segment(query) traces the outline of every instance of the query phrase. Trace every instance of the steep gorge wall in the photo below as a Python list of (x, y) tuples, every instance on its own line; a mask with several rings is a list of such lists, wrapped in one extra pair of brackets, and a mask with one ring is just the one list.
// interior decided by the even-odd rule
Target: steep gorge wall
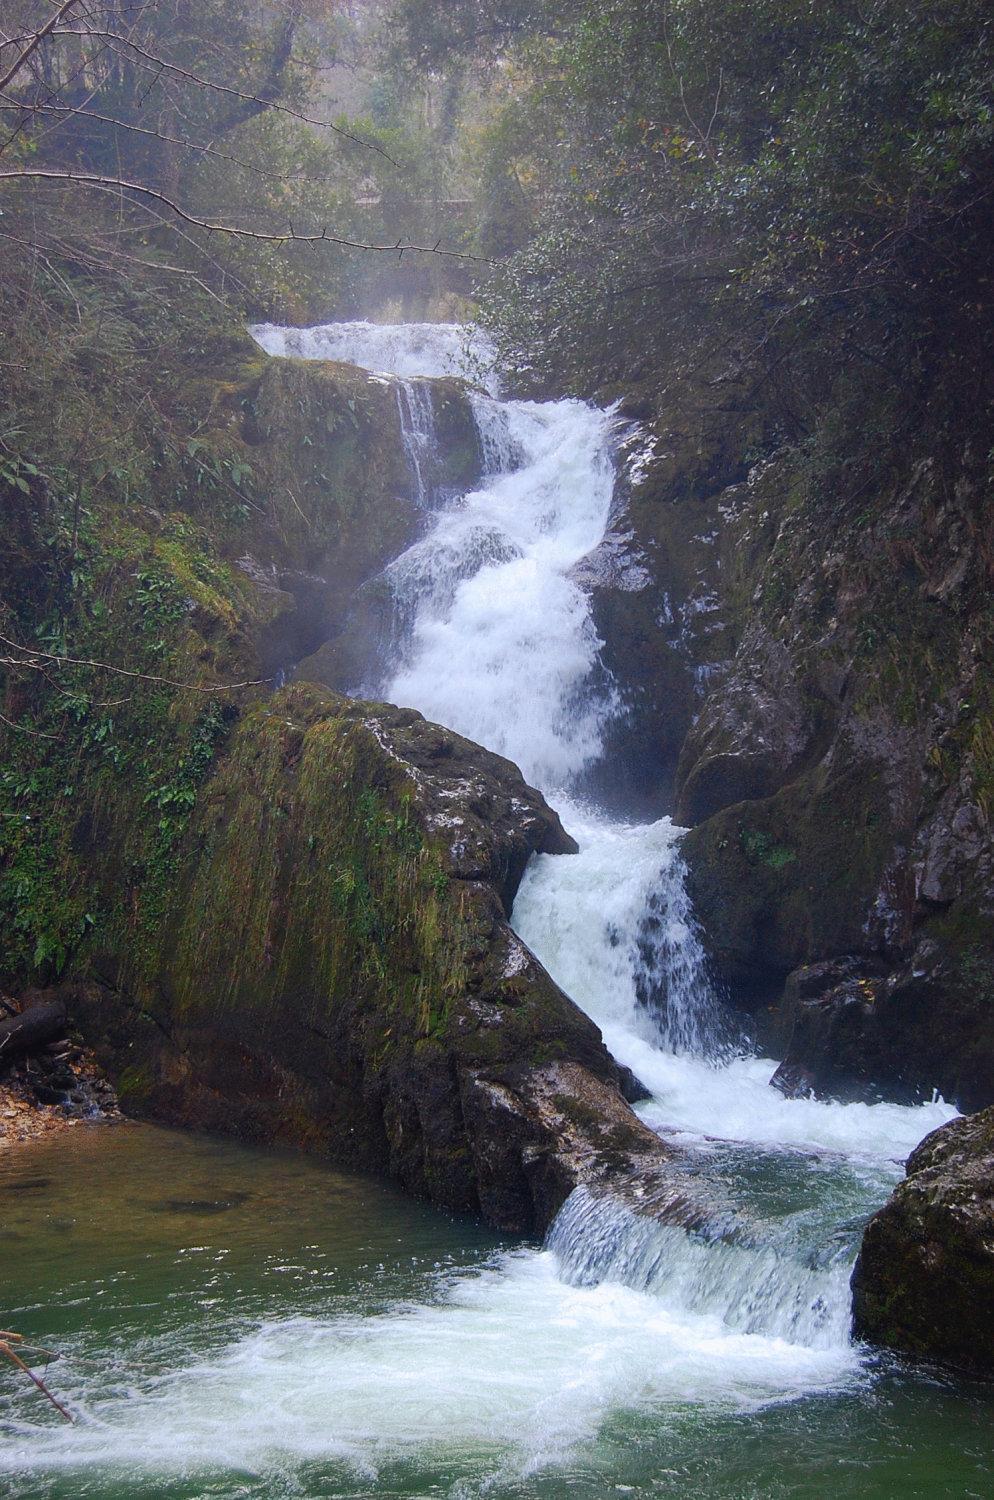
[(994, 703), (990, 693), (994, 632), (989, 458), (969, 437), (926, 456), (857, 453), (838, 473), (826, 473), (805, 449), (762, 442), (762, 412), (723, 414), (705, 408), (687, 413), (673, 408), (629, 441), (629, 500), (618, 518), (599, 608), (610, 663), (623, 686), (678, 820), (692, 826), (685, 845), (695, 906), (707, 934), (717, 972), (770, 1047), (789, 1050), (781, 1086), (860, 1097), (919, 1098), (937, 1088), (966, 1109), (994, 1098), (994, 940), (991, 936)]

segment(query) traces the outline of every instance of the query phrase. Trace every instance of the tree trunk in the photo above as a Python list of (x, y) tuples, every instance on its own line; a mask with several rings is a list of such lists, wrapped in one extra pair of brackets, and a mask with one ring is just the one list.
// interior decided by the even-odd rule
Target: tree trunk
[(0, 1023), (0, 1070), (13, 1058), (36, 1050), (47, 1043), (64, 1034), (67, 1019), (65, 1007), (59, 1002), (44, 1002)]

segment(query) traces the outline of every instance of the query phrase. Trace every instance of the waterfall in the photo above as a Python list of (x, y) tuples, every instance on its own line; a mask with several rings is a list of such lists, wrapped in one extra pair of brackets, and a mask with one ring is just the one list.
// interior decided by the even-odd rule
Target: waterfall
[(433, 402), (430, 385), (426, 381), (401, 379), (396, 382), (397, 403), (404, 451), (412, 477), (415, 501), (423, 508), (428, 504), (431, 497), (431, 484), (437, 449)]
[[(755, 1358), (727, 1340), (759, 1340), (784, 1393), (793, 1392), (799, 1355), (782, 1358), (781, 1350), (834, 1351), (833, 1371), (850, 1365), (848, 1277), (861, 1223), (899, 1174), (901, 1161), (924, 1133), (954, 1113), (940, 1102), (918, 1109), (786, 1099), (767, 1086), (776, 1061), (746, 1055), (713, 987), (686, 889), (679, 831), (667, 817), (646, 825), (610, 818), (581, 799), (583, 773), (602, 756), (606, 729), (619, 713), (619, 697), (600, 659), (601, 645), (577, 566), (603, 539), (612, 502), (617, 424), (612, 413), (576, 400), (535, 402), (501, 399), (483, 353), (472, 367), (479, 389), (471, 396), (485, 473), (475, 490), (433, 503), (426, 532), (384, 571), (395, 613), (389, 665), (374, 690), (507, 756), (550, 798), (581, 846), (576, 857), (533, 856), (515, 903), (512, 924), (558, 982), (598, 1024), (614, 1057), (632, 1069), (650, 1095), (639, 1111), (660, 1134), (681, 1138), (702, 1178), (734, 1199), (753, 1227), (749, 1241), (710, 1242), (666, 1226), (610, 1197), (575, 1191), (550, 1230), (547, 1252), (563, 1284), (577, 1288), (621, 1284), (661, 1311), (669, 1337), (699, 1351), (720, 1328), (725, 1359)], [(469, 369), (465, 335), (453, 326), (340, 324), (312, 330), (256, 329), (256, 335), (273, 353), (351, 360), (396, 381), (412, 475), (422, 501), (430, 494), (430, 378)]]
[[(612, 1054), (639, 1078), (642, 1119), (663, 1137), (677, 1140), (673, 1173), (684, 1173), (698, 1199), (722, 1210), (705, 1232), (661, 1224), (652, 1216), (651, 1188), (623, 1180), (614, 1190), (576, 1188), (551, 1226), (545, 1246), (500, 1246), (482, 1230), (316, 1166), (253, 1157), (237, 1193), (236, 1149), (183, 1136), (182, 1152), (211, 1158), (187, 1167), (187, 1188), (167, 1220), (157, 1182), (174, 1188), (177, 1141), (124, 1171), (115, 1157), (114, 1178), (127, 1183), (126, 1234), (107, 1236), (105, 1215), (71, 1208), (74, 1194), (89, 1194), (84, 1164), (59, 1147), (66, 1219), (43, 1216), (43, 1254), (21, 1244), (15, 1211), (9, 1256), (22, 1266), (19, 1318), (30, 1316), (45, 1344), (57, 1308), (60, 1392), (79, 1417), (77, 1426), (52, 1423), (29, 1391), (0, 1389), (0, 1488), (65, 1500), (115, 1494), (540, 1496), (987, 1493), (990, 1468), (973, 1399), (942, 1447), (928, 1445), (952, 1413), (946, 1392), (932, 1398), (891, 1378), (849, 1339), (849, 1272), (863, 1224), (899, 1175), (912, 1146), (953, 1113), (941, 1101), (919, 1108), (786, 1099), (768, 1086), (775, 1060), (747, 1055), (711, 983), (687, 892), (679, 830), (666, 818), (645, 825), (608, 816), (582, 799), (585, 773), (602, 756), (617, 700), (582, 581), (584, 559), (604, 535), (612, 502), (612, 451), (619, 435), (612, 413), (575, 401), (502, 400), (484, 350), (468, 359), (464, 330), (448, 325), (335, 324), (313, 329), (257, 328), (255, 337), (275, 355), (354, 361), (394, 386), (422, 535), (370, 585), (380, 606), (392, 602), (393, 632), (374, 691), (416, 708), (514, 759), (558, 808), (581, 851), (573, 857), (533, 856), (522, 882), (511, 921), (552, 975), (598, 1025)], [(432, 378), (469, 371), (484, 475), (469, 494), (441, 494), (433, 477)], [(176, 1206), (197, 1212), (175, 1245), (162, 1234)], [(196, 1207), (245, 1198), (245, 1212), (204, 1220)]]

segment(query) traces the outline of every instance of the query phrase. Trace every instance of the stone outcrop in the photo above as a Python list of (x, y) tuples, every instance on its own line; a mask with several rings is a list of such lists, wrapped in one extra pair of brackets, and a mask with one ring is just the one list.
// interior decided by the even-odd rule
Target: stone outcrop
[(71, 986), (67, 1002), (119, 1086), (123, 1108), (147, 1118), (303, 1146), (343, 1164), (388, 1172), (410, 1190), (456, 1211), (476, 1212), (507, 1229), (542, 1229), (576, 1182), (607, 1177), (637, 1161), (643, 1170), (664, 1169), (668, 1152), (622, 1098), (617, 1070), (594, 1024), (563, 994), (509, 926), (507, 914), (531, 852), (570, 854), (576, 847), (539, 794), (529, 789), (513, 765), (410, 711), (349, 700), (302, 683), (246, 714), (201, 798), (180, 856), (177, 905), (151, 963), (121, 952), (95, 958), (100, 982)]
[[(939, 460), (894, 462), (885, 470), (828, 477), (761, 427), (762, 410), (682, 408), (678, 392), (672, 412), (648, 405), (642, 437), (628, 439), (621, 506), (594, 584), (606, 652), (661, 797), (655, 805), (691, 828), (684, 845), (690, 891), (715, 967), (731, 998), (751, 1013), (754, 1035), (789, 1059), (778, 1083), (844, 1097), (923, 1098), (936, 1089), (968, 1109), (994, 1101), (994, 827), (994, 703), (989, 690), (994, 642), (990, 559), (994, 552), (985, 463), (964, 439)], [(827, 964), (852, 967), (799, 1006), (792, 979)]]
[[(426, 519), (404, 451), (397, 385), (357, 368), (335, 362), (265, 358), (249, 366), (248, 376), (215, 402), (215, 421), (229, 413), (229, 430), (259, 474), (267, 495), (264, 518), (251, 514), (241, 566), (259, 584), (277, 592), (278, 606), (272, 623), (258, 636), (262, 665), (266, 670), (288, 667), (350, 630), (356, 652), (355, 608), (365, 586), (422, 531)], [(430, 384), (438, 448), (430, 472), (423, 477), (436, 495), (469, 486), (480, 472), (481, 460), (467, 386), (460, 380), (443, 380)], [(362, 638), (366, 652), (376, 645), (375, 637)], [(343, 687), (341, 670), (328, 685)]]
[(854, 1329), (858, 1336), (898, 1351), (988, 1377), (994, 1377), (994, 1109), (953, 1121), (927, 1136), (908, 1160), (906, 1179), (869, 1223), (853, 1275)]

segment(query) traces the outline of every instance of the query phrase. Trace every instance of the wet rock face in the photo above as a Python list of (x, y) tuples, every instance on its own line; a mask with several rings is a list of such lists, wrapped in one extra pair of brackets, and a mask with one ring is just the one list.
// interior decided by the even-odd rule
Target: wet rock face
[[(303, 652), (297, 653), (296, 679), (318, 683), (358, 696), (368, 696), (383, 681), (396, 654), (396, 598), (389, 567), (431, 524), (432, 513), (471, 489), (481, 478), (483, 459), (473, 408), (471, 389), (463, 379), (435, 378), (422, 382), (431, 410), (431, 438), (419, 452), (417, 477), (408, 470), (401, 487), (410, 492), (419, 484), (424, 494), (409, 505), (406, 530), (381, 528), (376, 517), (368, 517), (367, 540), (377, 539), (375, 560), (370, 545), (368, 565), (341, 597), (338, 612), (325, 611)], [(400, 408), (395, 386), (387, 386), (376, 376), (388, 399)], [(403, 510), (402, 501), (393, 504)]]
[(861, 954), (804, 967), (787, 976), (781, 1022), (785, 1056), (771, 1083), (791, 1098), (811, 1094), (826, 1098), (874, 1101), (885, 1098), (905, 1103), (920, 1103), (936, 1092), (967, 1110), (983, 1107), (991, 1096), (994, 1073), (994, 1013), (984, 1004), (986, 966), (967, 949), (950, 949), (928, 936), (919, 941), (907, 962), (893, 968)]
[(867, 1039), (873, 1027), (873, 1010), (878, 996), (880, 972), (857, 957), (848, 957), (803, 967), (793, 972), (786, 982), (782, 1007), (787, 1034), (786, 1055), (771, 1079), (772, 1086), (791, 1099), (812, 1095), (843, 1100), (874, 1100), (880, 1097), (877, 1079), (878, 1055)]
[(607, 753), (592, 775), (592, 790), (600, 800), (628, 817), (635, 808), (648, 819), (674, 809), (681, 749), (708, 681), (720, 672), (731, 652), (730, 611), (719, 590), (719, 576), (724, 565), (723, 529), (738, 504), (738, 487), (723, 488), (717, 477), (727, 480), (741, 465), (725, 452), (729, 434), (700, 436), (692, 421), (689, 428), (633, 424), (620, 433), (614, 513), (601, 545), (577, 567), (577, 576), (591, 594), (593, 620), (604, 643), (602, 660), (619, 695), (624, 713), (608, 731)]
[[(791, 1043), (783, 1086), (846, 1097), (926, 1098), (934, 1087), (967, 1109), (994, 1102), (994, 756), (994, 702), (989, 687), (994, 638), (990, 559), (994, 545), (986, 476), (968, 444), (939, 462), (911, 463), (863, 483), (850, 499), (841, 480), (829, 488), (787, 447), (735, 469), (735, 417), (664, 438), (665, 421), (621, 491), (625, 506), (614, 522), (625, 567), (595, 580), (600, 626), (639, 741), (655, 740), (646, 758), (677, 821), (691, 826), (684, 845), (691, 894), (718, 976), (761, 1038)], [(793, 972), (854, 958), (859, 968), (800, 1008), (784, 983)], [(738, 431), (745, 452), (753, 442), (744, 426)]]
[(183, 896), (149, 983), (119, 958), (105, 963), (102, 986), (75, 986), (66, 1000), (119, 1083), (123, 1108), (144, 1117), (305, 1147), (345, 1165), (388, 1172), (410, 1190), (454, 1211), (478, 1212), (505, 1229), (542, 1230), (576, 1182), (626, 1170), (630, 1158), (664, 1168), (668, 1151), (632, 1113), (596, 1026), (566, 997), (508, 925), (508, 913), (529, 855), (537, 851), (568, 856), (577, 848), (554, 813), (511, 763), (408, 710), (351, 700), (299, 683), (244, 717), (190, 828), (180, 886)]
[(867, 1227), (853, 1276), (855, 1335), (898, 1351), (988, 1377), (994, 1377), (994, 1109), (953, 1121), (929, 1135), (909, 1158), (906, 1179)]

